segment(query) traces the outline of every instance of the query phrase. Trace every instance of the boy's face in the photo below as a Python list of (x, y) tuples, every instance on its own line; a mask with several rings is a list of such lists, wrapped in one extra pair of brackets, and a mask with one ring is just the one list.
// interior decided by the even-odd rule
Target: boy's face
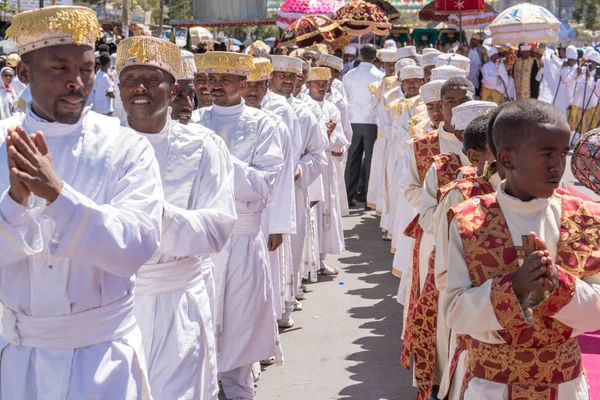
[(506, 189), (509, 194), (524, 201), (528, 201), (534, 198), (549, 198), (559, 186), (567, 163), (566, 158), (570, 148), (570, 130), (566, 121), (562, 121), (558, 124), (531, 124), (524, 127), (528, 133), (522, 141), (513, 145), (513, 149), (500, 149), (498, 155), (498, 161), (506, 170), (507, 185)]
[(430, 119), (433, 125), (437, 128), (442, 121), (444, 120), (441, 101), (431, 102), (426, 104), (427, 112)]
[(452, 109), (457, 106), (471, 100), (467, 95), (467, 89), (453, 89), (445, 91), (442, 97), (442, 103), (445, 125), (445, 127), (451, 127), (453, 128), (451, 123), (452, 117)]
[(404, 93), (406, 98), (411, 98), (419, 95), (420, 88), (425, 82), (421, 79), (411, 78), (413, 79), (405, 79), (401, 81), (401, 88)]
[(485, 151), (482, 151), (474, 149), (468, 149), (466, 153), (467, 156), (472, 165), (477, 168), (478, 174), (481, 175), (483, 174), (487, 163), (488, 166), (496, 159), (486, 143)]

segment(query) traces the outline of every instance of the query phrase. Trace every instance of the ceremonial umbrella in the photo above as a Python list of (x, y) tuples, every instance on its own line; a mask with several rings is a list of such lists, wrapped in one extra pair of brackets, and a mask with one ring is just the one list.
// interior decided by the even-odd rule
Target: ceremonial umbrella
[(379, 36), (387, 36), (392, 26), (386, 13), (379, 7), (373, 4), (360, 0), (353, 3), (349, 3), (338, 10), (333, 19), (338, 22), (346, 32), (353, 36), (360, 36), (369, 33), (369, 32)]
[(522, 3), (502, 11), (489, 26), (493, 43), (498, 44), (528, 42), (537, 42), (552, 43), (558, 41), (560, 27), (561, 23), (552, 13), (543, 7), (537, 5), (526, 3)]
[(334, 14), (343, 4), (343, 0), (288, 0), (280, 6), (277, 12), (277, 26), (281, 29), (285, 29), (299, 18), (310, 15), (324, 15), (331, 18)]
[(388, 18), (390, 23), (394, 24), (393, 23), (400, 18), (400, 13), (392, 4), (385, 0), (363, 0), (367, 2), (375, 5), (382, 9), (386, 14)]
[(302, 17), (291, 24), (283, 33), (278, 46), (286, 46), (295, 44), (301, 47), (307, 47), (313, 44), (320, 43), (324, 43), (330, 46), (334, 49), (342, 48), (349, 44), (351, 37), (342, 29), (338, 23), (327, 17), (322, 15), (311, 15)]
[(458, 30), (461, 24), (463, 30), (482, 30), (486, 28), (496, 18), (497, 14), (493, 8), (486, 3), (486, 8), (490, 11), (483, 11), (479, 14), (473, 14), (465, 15), (460, 17), (456, 14), (449, 15), (448, 20), (448, 28)]
[[(453, 1), (452, 4), (443, 0), (436, 0), (424, 6), (418, 13), (419, 20), (426, 21), (448, 22), (450, 18), (454, 15), (457, 21), (459, 18), (459, 14), (463, 19), (467, 16), (480, 14), (483, 15), (487, 15), (491, 13), (495, 16), (498, 15), (492, 6), (479, 0), (467, 0)], [(467, 28), (463, 27), (463, 29), (475, 29), (473, 28)]]
[(573, 150), (571, 161), (571, 170), (576, 179), (583, 185), (589, 189), (600, 195), (600, 130), (594, 129), (586, 134), (578, 141)]

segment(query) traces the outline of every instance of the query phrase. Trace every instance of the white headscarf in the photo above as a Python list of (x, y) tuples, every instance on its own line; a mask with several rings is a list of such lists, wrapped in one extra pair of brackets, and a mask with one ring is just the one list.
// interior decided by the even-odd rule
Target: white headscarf
[[(6, 86), (3, 80), (4, 79), (0, 79), (0, 101), (1, 99), (0, 108), (0, 119), (5, 119), (10, 117), (13, 113), (14, 107), (15, 97), (14, 99), (12, 88)], [(8, 66), (0, 69), (0, 78), (5, 70), (12, 70), (12, 68)]]

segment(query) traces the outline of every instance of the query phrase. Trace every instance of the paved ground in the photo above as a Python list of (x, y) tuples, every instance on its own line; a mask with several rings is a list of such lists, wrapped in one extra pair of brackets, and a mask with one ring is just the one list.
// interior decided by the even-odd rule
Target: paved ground
[[(416, 396), (410, 373), (399, 366), (400, 340), (402, 308), (395, 300), (399, 280), (390, 273), (392, 256), (389, 252), (389, 242), (381, 242), (377, 216), (372, 212), (364, 213), (354, 209), (351, 216), (344, 219), (344, 223), (347, 251), (339, 257), (329, 257), (328, 263), (341, 269), (340, 275), (336, 278), (322, 278), (319, 283), (307, 285), (309, 292), (304, 302), (304, 311), (292, 314), (297, 326), (281, 334), (285, 357), (285, 366), (273, 366), (266, 368), (257, 387), (256, 400), (317, 400), (340, 399), (365, 400), (413, 400)], [(565, 181), (586, 194), (594, 195), (576, 182), (569, 169), (565, 174)]]

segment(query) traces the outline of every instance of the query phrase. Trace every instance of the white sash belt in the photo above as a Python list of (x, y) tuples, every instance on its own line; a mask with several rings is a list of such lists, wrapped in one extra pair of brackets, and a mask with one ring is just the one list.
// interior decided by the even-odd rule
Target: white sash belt
[(143, 266), (137, 274), (135, 295), (159, 295), (167, 293), (187, 291), (195, 286), (203, 279), (203, 258), (200, 256), (194, 256), (171, 262), (155, 264), (148, 264)]
[[(245, 214), (238, 213), (237, 219), (234, 225), (233, 229), (231, 233), (232, 236), (240, 236), (255, 235), (259, 233), (261, 226), (262, 212), (257, 212), (259, 213)], [(276, 207), (278, 205), (272, 205)]]
[(133, 330), (137, 326), (133, 310), (133, 294), (109, 305), (76, 314), (49, 317), (43, 316), (29, 316), (17, 313), (2, 305), (3, 312), (1, 321), (3, 327), (2, 338), (12, 345), (46, 349), (67, 350), (80, 348), (113, 340), (120, 338)]

